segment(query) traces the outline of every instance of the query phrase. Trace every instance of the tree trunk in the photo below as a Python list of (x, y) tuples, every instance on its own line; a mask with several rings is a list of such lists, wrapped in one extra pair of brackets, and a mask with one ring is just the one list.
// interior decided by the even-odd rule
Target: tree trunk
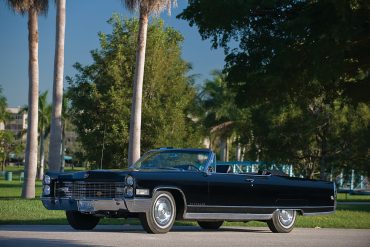
[(246, 153), (246, 149), (247, 148), (243, 147), (241, 153), (241, 157), (240, 161), (244, 161), (245, 153)]
[(65, 148), (65, 124), (63, 124), (62, 129), (62, 138), (61, 155), (61, 161), (60, 172), (64, 172), (65, 166), (65, 158), (64, 160), (65, 150), (64, 152)]
[(239, 143), (237, 143), (236, 150), (236, 161), (241, 161), (241, 151), (242, 147), (241, 149), (241, 144)]
[(51, 122), (50, 139), (49, 148), (49, 171), (59, 171), (61, 168), (61, 163), (62, 129), (62, 113), (63, 91), (63, 81), (64, 59), (64, 52), (65, 30), (66, 0), (57, 0), (56, 34), (55, 54), (54, 63), (54, 72), (53, 95), (52, 111)]
[(2, 171), (4, 171), (6, 163), (6, 155), (4, 152), (4, 160), (2, 162)]
[(220, 152), (221, 150), (220, 160), (226, 162), (228, 161), (228, 138), (222, 137), (221, 136), (220, 150), (221, 148)]
[(141, 128), (142, 97), (143, 79), (144, 75), (145, 55), (147, 34), (148, 18), (148, 13), (142, 9), (140, 9), (139, 29), (138, 38), (138, 45), (136, 55), (136, 62), (135, 73), (133, 83), (133, 92), (131, 113), (130, 120), (130, 137), (129, 141), (128, 164), (130, 166), (140, 158), (140, 150)]
[(326, 180), (328, 179), (327, 172), (327, 163), (326, 165), (327, 159), (328, 149), (326, 135), (327, 137), (327, 128), (323, 128), (323, 133), (321, 137), (321, 153), (319, 161), (320, 169), (320, 179), (322, 180)]
[(44, 131), (42, 127), (42, 130), (40, 134), (40, 163), (37, 174), (37, 178), (40, 180), (44, 179), (43, 178), (44, 172), (44, 159), (45, 155), (44, 146)]
[(28, 13), (29, 21), (28, 19), (29, 39), (29, 84), (28, 107), (28, 121), (27, 138), (25, 158), (24, 177), (24, 181), (22, 189), (22, 198), (35, 198), (35, 183), (37, 164), (37, 147), (38, 149), (37, 141), (38, 137), (37, 133), (38, 123), (38, 104), (39, 82), (38, 52), (38, 19), (37, 11), (31, 7)]
[(319, 163), (320, 167), (320, 179), (323, 180), (327, 180), (326, 167), (326, 157), (324, 156), (323, 155), (320, 159)]

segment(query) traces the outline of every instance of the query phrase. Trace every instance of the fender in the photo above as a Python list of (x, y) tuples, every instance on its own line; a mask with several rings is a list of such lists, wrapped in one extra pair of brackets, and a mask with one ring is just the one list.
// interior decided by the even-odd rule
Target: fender
[(165, 190), (177, 190), (182, 196), (184, 203), (184, 208), (183, 219), (187, 211), (187, 201), (185, 195), (181, 189), (177, 187), (173, 186), (158, 186), (153, 189), (153, 194), (158, 191)]

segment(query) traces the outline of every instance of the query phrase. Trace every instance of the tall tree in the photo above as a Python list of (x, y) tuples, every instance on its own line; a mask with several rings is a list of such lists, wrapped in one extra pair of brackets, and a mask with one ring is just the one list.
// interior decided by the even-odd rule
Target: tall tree
[[(225, 59), (230, 82), (238, 88), (240, 100), (250, 104), (250, 99), (265, 99), (266, 93), (270, 96), (285, 96), (291, 92), (299, 91), (312, 80), (318, 80), (326, 91), (339, 92), (351, 100), (363, 102), (369, 102), (370, 86), (370, 62), (369, 55), (370, 4), (369, 0), (332, 0), (312, 1), (308, 0), (298, 1), (291, 0), (287, 1), (224, 1), (202, 0), (189, 0), (189, 5), (178, 17), (189, 21), (190, 25), (197, 25), (202, 38), (212, 40), (213, 47), (223, 47), (227, 55)], [(252, 92), (253, 87), (259, 89)]]
[(200, 95), (202, 102), (203, 113), (200, 118), (208, 133), (211, 146), (216, 139), (220, 144), (220, 159), (223, 161), (228, 161), (231, 141), (230, 138), (235, 128), (237, 119), (240, 111), (236, 108), (235, 101), (235, 94), (227, 88), (226, 74), (216, 70), (212, 72), (213, 78), (210, 80), (206, 80), (202, 88)]
[(39, 97), (39, 144), (39, 156), (40, 154), (39, 163), (37, 174), (38, 179), (42, 179), (44, 174), (45, 152), (44, 144), (45, 140), (50, 132), (50, 124), (51, 110), (51, 106), (47, 101), (48, 91), (43, 92)]
[[(89, 161), (97, 167), (102, 164), (103, 168), (114, 167), (123, 167), (128, 165), (127, 159), (129, 135), (129, 124), (132, 90), (131, 84), (134, 72), (133, 64), (135, 60), (136, 37), (139, 25), (137, 20), (123, 20), (116, 15), (109, 22), (114, 26), (111, 34), (99, 34), (101, 48), (92, 52), (93, 64), (86, 66), (75, 64), (78, 71), (75, 77), (66, 79), (70, 84), (67, 94), (71, 104), (70, 113), (71, 119)], [(202, 138), (198, 132), (199, 124), (195, 124), (190, 115), (190, 110), (194, 103), (196, 92), (188, 77), (189, 65), (181, 58), (181, 46), (183, 39), (180, 33), (171, 28), (165, 28), (163, 22), (155, 20), (148, 28), (147, 57), (145, 67), (146, 71), (143, 88), (143, 94), (146, 99), (143, 104), (142, 149), (143, 151), (162, 146), (195, 147), (200, 145)]]
[(62, 154), (61, 156), (62, 148), (62, 119), (63, 85), (64, 59), (64, 48), (65, 34), (66, 12), (66, 0), (56, 0), (57, 5), (56, 28), (55, 54), (54, 61), (54, 72), (53, 95), (52, 110), (50, 139), (49, 148), (49, 171), (60, 171), (62, 164)]
[(48, 6), (48, 0), (9, 0), (7, 1), (13, 10), (22, 14), (28, 14), (28, 25), (29, 57), (29, 84), (28, 105), (29, 109), (28, 120), (27, 143), (26, 144), (25, 167), (25, 177), (22, 189), (22, 198), (35, 198), (35, 183), (37, 164), (37, 141), (38, 135), (37, 131), (38, 125), (38, 103), (39, 77), (38, 54), (38, 15), (47, 13)]
[(140, 146), (141, 138), (141, 125), (142, 103), (142, 96), (144, 72), (146, 46), (148, 22), (149, 16), (152, 14), (158, 14), (167, 8), (170, 14), (172, 2), (175, 6), (177, 4), (176, 0), (124, 0), (125, 6), (131, 11), (139, 10), (139, 29), (137, 41), (138, 43), (136, 54), (136, 61), (135, 72), (133, 82), (133, 89), (132, 104), (130, 122), (130, 135), (128, 159), (129, 165), (135, 162), (140, 158), (141, 144)]
[[(191, 25), (197, 25), (203, 38), (210, 38), (214, 47), (223, 47), (227, 55), (225, 59), (229, 85), (237, 94), (237, 105), (251, 109), (254, 132), (254, 142), (258, 142), (262, 154), (266, 158), (289, 161), (294, 160), (298, 163), (307, 165), (307, 176), (311, 176), (319, 170), (322, 178), (326, 178), (326, 172), (334, 160), (338, 161), (348, 150), (348, 144), (340, 147), (333, 140), (350, 134), (354, 142), (364, 145), (361, 149), (369, 150), (364, 137), (353, 132), (335, 131), (340, 122), (334, 116), (339, 112), (354, 108), (360, 102), (369, 103), (370, 86), (369, 45), (370, 36), (368, 31), (370, 27), (370, 2), (365, 0), (349, 0), (337, 1), (333, 0), (305, 1), (230, 1), (190, 0), (189, 5), (179, 17), (188, 20)], [(361, 133), (366, 133), (368, 125), (364, 119), (355, 123), (362, 127)], [(341, 124), (344, 129), (351, 129), (348, 121)], [(276, 150), (291, 150), (290, 155), (285, 152), (275, 153)], [(356, 110), (352, 110), (350, 116), (357, 116)]]

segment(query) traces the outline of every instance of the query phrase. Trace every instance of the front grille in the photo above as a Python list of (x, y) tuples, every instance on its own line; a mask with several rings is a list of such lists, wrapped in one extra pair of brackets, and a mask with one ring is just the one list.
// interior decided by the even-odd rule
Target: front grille
[(81, 199), (102, 198), (119, 198), (123, 197), (124, 193), (124, 188), (125, 184), (122, 182), (93, 182), (76, 181), (72, 182), (56, 182), (55, 193), (56, 197), (68, 197), (74, 199)]

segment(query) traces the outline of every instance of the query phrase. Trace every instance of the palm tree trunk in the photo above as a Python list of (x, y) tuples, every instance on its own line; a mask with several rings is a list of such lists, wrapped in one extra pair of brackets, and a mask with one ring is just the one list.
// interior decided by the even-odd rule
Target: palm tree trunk
[(241, 161), (241, 145), (238, 141), (236, 148), (236, 159), (237, 161)]
[(40, 165), (37, 174), (37, 178), (41, 180), (43, 179), (44, 171), (44, 159), (45, 155), (44, 146), (44, 132), (43, 127), (40, 134)]
[(28, 102), (29, 106), (28, 117), (28, 123), (27, 138), (25, 160), (25, 166), (24, 171), (25, 175), (22, 190), (22, 198), (35, 198), (35, 183), (37, 164), (37, 138), (38, 116), (38, 102), (39, 80), (38, 53), (38, 17), (37, 12), (34, 8), (30, 8), (28, 13), (29, 21), (28, 19), (29, 39), (29, 89)]
[(53, 98), (52, 111), (50, 136), (49, 151), (49, 171), (59, 171), (61, 168), (61, 156), (62, 134), (62, 112), (63, 90), (63, 81), (64, 59), (65, 26), (66, 2), (65, 0), (57, 0), (56, 35), (55, 57), (54, 64), (54, 73), (53, 94)]
[(220, 152), (221, 150), (220, 160), (225, 162), (228, 161), (228, 139), (225, 137), (221, 137), (220, 150), (221, 148)]
[(139, 29), (138, 38), (138, 45), (136, 55), (136, 63), (134, 79), (133, 84), (133, 93), (131, 113), (130, 120), (130, 136), (129, 143), (128, 164), (130, 165), (137, 161), (140, 157), (140, 150), (141, 128), (142, 97), (143, 79), (144, 75), (145, 55), (147, 34), (148, 20), (148, 13), (142, 9), (140, 9)]
[(62, 139), (61, 156), (61, 161), (60, 172), (64, 172), (65, 166), (65, 158), (64, 160), (65, 152), (65, 122), (62, 127)]

